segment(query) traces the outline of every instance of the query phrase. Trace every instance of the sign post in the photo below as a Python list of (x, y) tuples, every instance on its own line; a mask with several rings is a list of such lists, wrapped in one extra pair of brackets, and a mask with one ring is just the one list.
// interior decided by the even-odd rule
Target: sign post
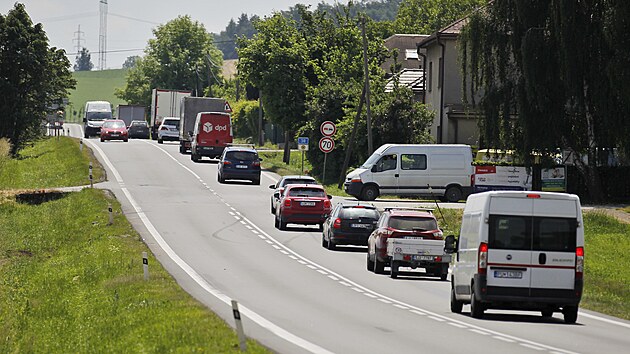
[(309, 138), (307, 137), (298, 137), (298, 148), (302, 153), (302, 157), (301, 174), (305, 173), (304, 172), (304, 152), (309, 150), (308, 147), (309, 142)]

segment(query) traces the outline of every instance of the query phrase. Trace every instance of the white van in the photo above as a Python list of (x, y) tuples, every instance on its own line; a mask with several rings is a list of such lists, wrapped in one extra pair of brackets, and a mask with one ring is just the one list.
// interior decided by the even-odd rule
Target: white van
[[(460, 314), (463, 304), (470, 304), (472, 317), (481, 319), (486, 309), (508, 309), (540, 311), (544, 317), (550, 317), (555, 312), (562, 312), (566, 323), (576, 322), (583, 284), (584, 250), (584, 231), (580, 201), (576, 195), (547, 192), (517, 191), (493, 191), (469, 195), (465, 206), (459, 239), (453, 251), (457, 251), (451, 277), (451, 311)], [(447, 244), (454, 240), (454, 236), (447, 236)]]
[(361, 167), (349, 173), (346, 177), (344, 188), (346, 192), (360, 200), (374, 200), (380, 195), (421, 196), (436, 197), (446, 201), (456, 202), (464, 198), (472, 192), (472, 184), (474, 180), (474, 170), (472, 164), (472, 151), (470, 146), (466, 145), (426, 144), (385, 144), (378, 148), (365, 162)]
[(84, 138), (89, 138), (90, 136), (99, 135), (101, 128), (105, 119), (113, 119), (112, 111), (110, 102), (105, 101), (89, 101), (85, 103), (83, 122), (84, 120)]

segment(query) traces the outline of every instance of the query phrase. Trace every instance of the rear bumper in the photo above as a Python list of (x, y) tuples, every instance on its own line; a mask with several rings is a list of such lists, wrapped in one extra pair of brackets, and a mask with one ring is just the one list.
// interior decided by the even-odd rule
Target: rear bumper
[(212, 146), (201, 146), (197, 145), (194, 150), (195, 150), (194, 153), (201, 156), (210, 157), (216, 157), (221, 155), (222, 154), (225, 147)]
[(305, 225), (319, 224), (324, 222), (328, 215), (320, 213), (316, 214), (295, 213), (297, 214), (283, 215), (281, 217), (282, 221), (286, 223), (304, 224)]
[(162, 134), (158, 133), (158, 138), (163, 140), (170, 141), (179, 141), (179, 136), (177, 135), (166, 134)]
[(335, 230), (331, 232), (330, 237), (331, 241), (335, 244), (342, 245), (367, 245), (367, 241), (369, 237), (369, 233), (365, 234), (357, 233), (350, 233), (342, 231)]
[(231, 179), (256, 180), (260, 180), (261, 171), (259, 170), (240, 171), (232, 170), (228, 171), (224, 170), (221, 171), (221, 176), (225, 179)]
[(475, 297), (484, 304), (487, 308), (504, 309), (521, 309), (526, 310), (530, 309), (534, 310), (546, 308), (551, 306), (560, 307), (571, 305), (576, 306), (580, 303), (583, 287), (583, 279), (576, 279), (574, 289), (551, 289), (529, 288), (487, 286), (487, 280), (485, 275), (475, 275), (475, 280), (474, 287)]

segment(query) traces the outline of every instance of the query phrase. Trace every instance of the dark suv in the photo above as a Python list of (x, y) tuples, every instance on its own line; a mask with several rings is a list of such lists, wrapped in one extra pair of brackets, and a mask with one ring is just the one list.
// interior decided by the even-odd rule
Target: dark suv
[(323, 226), (322, 241), (322, 246), (331, 250), (335, 249), (337, 245), (367, 245), (367, 240), (369, 236), (374, 229), (380, 215), (376, 207), (370, 204), (361, 203), (344, 204), (340, 203), (336, 205), (331, 214), (326, 220)]
[(261, 169), (260, 162), (262, 161), (257, 152), (253, 147), (235, 147), (233, 146), (225, 148), (220, 158), (218, 165), (218, 181), (223, 184), (227, 179), (246, 180), (250, 180), (255, 185), (260, 185)]

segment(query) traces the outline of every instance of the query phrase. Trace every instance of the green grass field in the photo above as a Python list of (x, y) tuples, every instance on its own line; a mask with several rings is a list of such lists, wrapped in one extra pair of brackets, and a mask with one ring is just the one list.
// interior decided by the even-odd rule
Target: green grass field
[(79, 114), (84, 107), (86, 101), (102, 100), (111, 102), (114, 109), (121, 104), (126, 104), (126, 102), (118, 98), (114, 94), (114, 89), (124, 87), (125, 83), (126, 69), (112, 69), (110, 70), (96, 71), (86, 71), (74, 72), (73, 76), (77, 81), (77, 85), (76, 89), (71, 91), (69, 99), (71, 107), (68, 107), (66, 120), (73, 122), (80, 122), (82, 118)]

